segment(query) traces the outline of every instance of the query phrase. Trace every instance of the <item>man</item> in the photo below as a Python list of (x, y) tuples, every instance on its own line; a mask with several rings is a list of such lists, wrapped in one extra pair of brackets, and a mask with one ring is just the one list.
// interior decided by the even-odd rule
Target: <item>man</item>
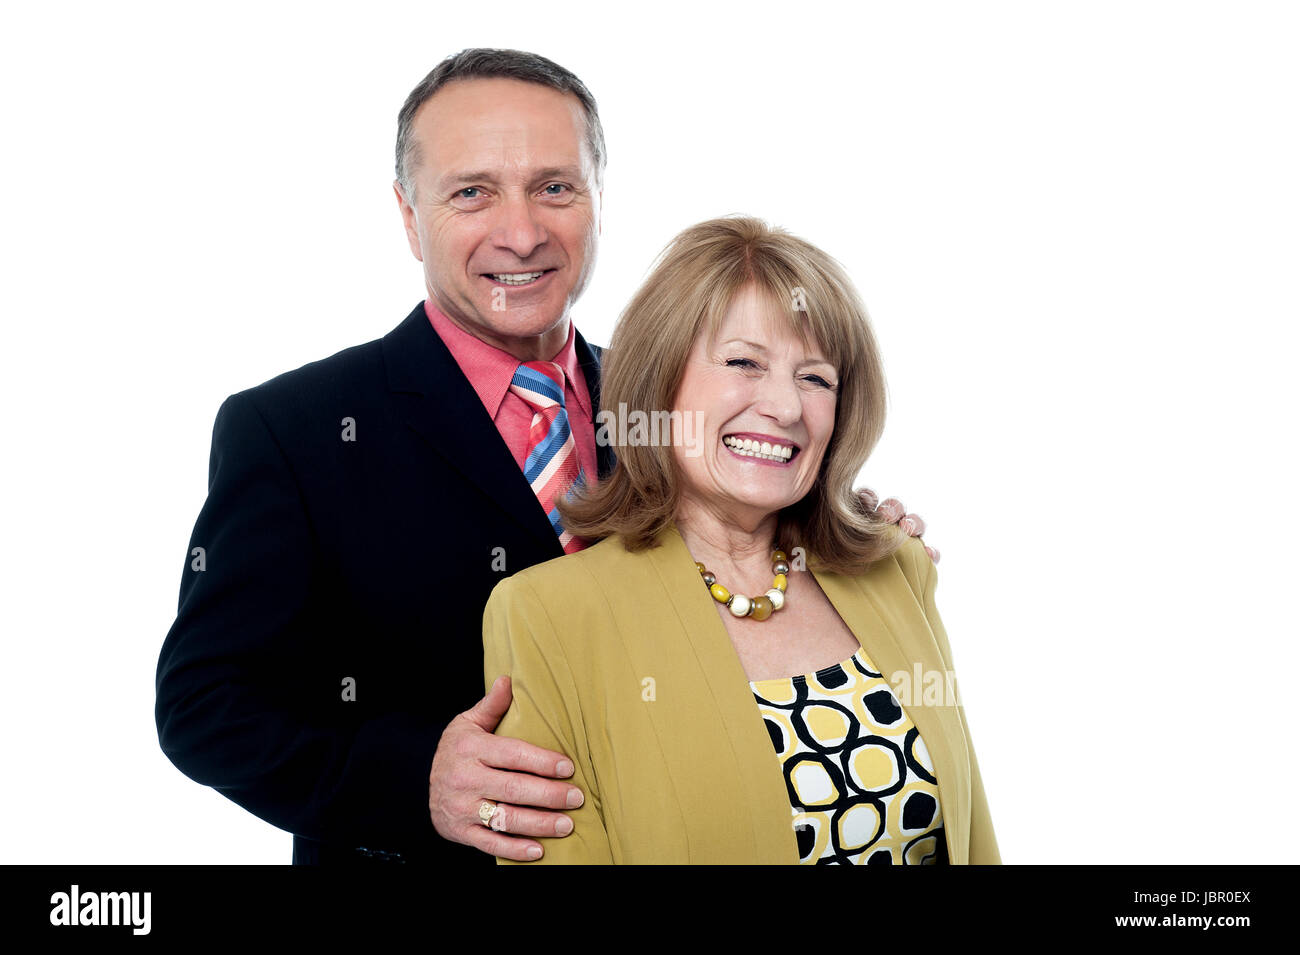
[[(177, 617), (159, 659), (156, 713), (161, 747), (181, 770), (294, 836), (294, 862), (526, 860), (541, 855), (537, 836), (566, 835), (584, 794), (564, 781), (573, 768), (564, 755), (491, 734), (510, 703), (509, 681), (501, 678), (481, 700), (481, 610), (501, 577), (580, 547), (548, 518), (558, 481), (530, 480), (525, 471), (542, 450), (576, 473), (605, 475), (612, 465), (611, 448), (596, 446), (592, 421), (599, 402), (599, 356), (570, 323), (570, 309), (589, 281), (596, 255), (605, 149), (594, 100), (576, 76), (542, 57), (515, 51), (467, 50), (444, 61), (412, 92), (399, 117), (396, 194), (412, 252), (422, 262), (429, 297), (385, 337), (311, 364), (226, 399), (214, 425), (208, 496), (191, 539)], [(910, 514), (904, 526), (920, 534), (921, 520)]]

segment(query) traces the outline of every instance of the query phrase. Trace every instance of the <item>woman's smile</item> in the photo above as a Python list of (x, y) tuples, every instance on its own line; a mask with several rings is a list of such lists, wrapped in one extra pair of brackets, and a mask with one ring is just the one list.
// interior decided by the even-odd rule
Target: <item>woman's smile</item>
[(773, 436), (748, 432), (725, 434), (722, 439), (723, 445), (735, 456), (753, 463), (787, 468), (799, 451), (799, 447), (792, 442), (779, 440)]

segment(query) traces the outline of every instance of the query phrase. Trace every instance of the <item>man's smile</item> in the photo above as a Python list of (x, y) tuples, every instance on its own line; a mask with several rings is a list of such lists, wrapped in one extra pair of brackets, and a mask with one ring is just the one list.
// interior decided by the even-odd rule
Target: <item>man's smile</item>
[(525, 272), (484, 273), (484, 277), (494, 284), (501, 286), (515, 288), (536, 286), (547, 280), (556, 270), (552, 269), (545, 269)]

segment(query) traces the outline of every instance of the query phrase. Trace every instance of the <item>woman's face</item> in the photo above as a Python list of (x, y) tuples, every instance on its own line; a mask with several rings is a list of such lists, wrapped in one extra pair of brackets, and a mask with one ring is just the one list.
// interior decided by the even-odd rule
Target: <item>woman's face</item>
[(789, 327), (789, 317), (751, 285), (740, 291), (725, 315), (714, 341), (707, 340), (707, 332), (695, 341), (673, 409), (685, 417), (699, 412), (696, 449), (701, 452), (692, 456), (681, 442), (673, 450), (683, 477), (683, 502), (701, 505), (742, 526), (755, 526), (762, 518), (802, 499), (814, 484), (833, 431), (839, 382), (837, 372), (814, 343), (807, 347)]

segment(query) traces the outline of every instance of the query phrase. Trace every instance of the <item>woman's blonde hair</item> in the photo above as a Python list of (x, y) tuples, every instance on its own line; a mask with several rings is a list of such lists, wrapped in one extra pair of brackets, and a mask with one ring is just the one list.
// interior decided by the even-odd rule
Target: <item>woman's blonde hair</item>
[[(702, 222), (679, 233), (658, 257), (651, 273), (621, 315), (603, 363), (600, 410), (611, 415), (642, 411), (647, 417), (673, 408), (693, 346), (701, 333), (713, 337), (739, 291), (753, 285), (778, 305), (804, 343), (816, 342), (839, 375), (835, 427), (816, 480), (807, 496), (779, 512), (777, 544), (787, 551), (799, 546), (823, 568), (840, 573), (857, 573), (902, 545), (907, 535), (895, 526), (874, 517), (851, 486), (884, 428), (886, 391), (878, 348), (864, 306), (842, 267), (832, 257), (799, 238), (752, 217), (730, 216)], [(607, 479), (575, 490), (558, 504), (565, 529), (590, 540), (618, 533), (629, 550), (644, 550), (675, 515), (681, 477), (667, 441), (616, 446), (616, 467)]]

